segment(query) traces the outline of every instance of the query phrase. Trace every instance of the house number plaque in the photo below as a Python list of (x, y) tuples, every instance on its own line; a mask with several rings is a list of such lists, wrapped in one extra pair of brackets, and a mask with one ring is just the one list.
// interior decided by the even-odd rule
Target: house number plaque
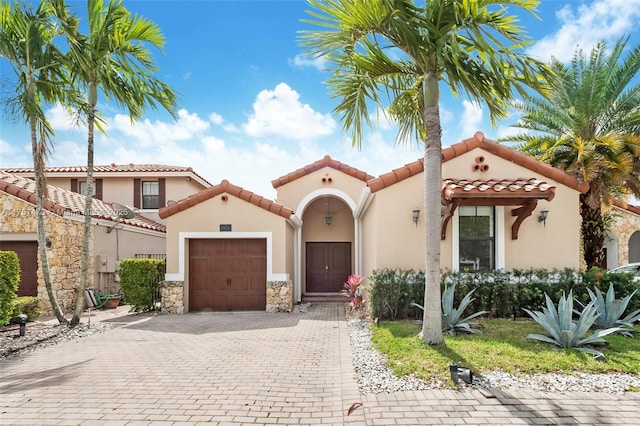
[(220, 232), (231, 232), (232, 230), (232, 225), (230, 224), (220, 224), (219, 226)]

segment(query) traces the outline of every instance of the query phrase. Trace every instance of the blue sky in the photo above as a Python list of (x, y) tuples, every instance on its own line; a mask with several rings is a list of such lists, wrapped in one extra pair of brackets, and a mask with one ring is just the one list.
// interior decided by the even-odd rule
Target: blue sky
[[(176, 123), (166, 112), (149, 110), (145, 117), (132, 126), (125, 111), (103, 102), (98, 105), (108, 122), (107, 133), (96, 138), (95, 164), (152, 163), (189, 166), (215, 185), (224, 179), (269, 198), (276, 198), (270, 181), (327, 155), (377, 176), (422, 157), (422, 147), (396, 147), (394, 126), (382, 121), (366, 135), (362, 150), (352, 149), (349, 137), (343, 133), (339, 117), (331, 112), (338, 101), (329, 97), (325, 81), (329, 76), (320, 63), (308, 60), (297, 43), (298, 31), (309, 27), (300, 20), (306, 18), (307, 2), (300, 0), (188, 1), (124, 0), (130, 10), (157, 22), (167, 41), (164, 52), (153, 52), (161, 70), (158, 75), (181, 94), (179, 119)], [(522, 22), (535, 43), (527, 52), (545, 61), (552, 55), (562, 60), (570, 60), (577, 44), (587, 51), (602, 38), (612, 45), (623, 34), (631, 34), (631, 44), (639, 44), (640, 0), (543, 0), (538, 10), (541, 20), (522, 15)], [(454, 98), (442, 88), (441, 111), (444, 131), (443, 147), (469, 137), (479, 130), (493, 140), (514, 130), (509, 127), (518, 120), (514, 113), (492, 129), (486, 111), (462, 97)], [(86, 134), (83, 128), (73, 127), (61, 107), (51, 106), (47, 114), (55, 129), (54, 150), (48, 165), (82, 165), (86, 163)], [(3, 112), (0, 119), (0, 167), (32, 167), (27, 126), (21, 122), (14, 122)], [(4, 61), (0, 60), (0, 78), (3, 85), (11, 83), (11, 72)], [(71, 1), (81, 15), (85, 1)]]

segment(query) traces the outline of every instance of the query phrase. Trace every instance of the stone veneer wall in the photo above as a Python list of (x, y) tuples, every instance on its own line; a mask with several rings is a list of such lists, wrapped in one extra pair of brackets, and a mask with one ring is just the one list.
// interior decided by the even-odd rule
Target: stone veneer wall
[(271, 281), (267, 282), (267, 293), (266, 312), (291, 312), (293, 308), (293, 285), (291, 280), (287, 281)]
[[(293, 285), (291, 281), (272, 281), (267, 283), (266, 296), (267, 301), (266, 306), (266, 312), (291, 312), (293, 308)], [(161, 312), (169, 314), (184, 314), (184, 281), (166, 281), (162, 283), (161, 294)]]
[(166, 281), (162, 283), (161, 292), (161, 312), (169, 314), (184, 314), (184, 281)]
[(624, 265), (629, 263), (629, 241), (633, 233), (640, 230), (640, 216), (626, 210), (614, 208), (615, 216), (612, 232), (616, 234), (618, 247), (618, 265)]
[[(52, 284), (59, 304), (63, 311), (69, 313), (74, 309), (80, 274), (80, 267), (82, 251), (83, 222), (64, 218), (46, 210), (45, 215), (45, 230), (46, 236), (51, 242), (51, 246), (46, 250)], [(2, 208), (3, 220), (0, 224), (0, 232), (4, 233), (7, 240), (12, 238), (5, 233), (37, 233), (37, 224), (36, 207), (16, 197), (0, 192), (0, 204)], [(38, 267), (38, 296), (41, 300), (40, 307), (45, 315), (52, 315), (52, 311), (44, 281), (41, 268)], [(89, 278), (91, 281), (94, 273), (94, 262), (89, 262)], [(90, 241), (90, 259), (93, 259), (93, 245)], [(92, 287), (92, 280), (87, 286)]]

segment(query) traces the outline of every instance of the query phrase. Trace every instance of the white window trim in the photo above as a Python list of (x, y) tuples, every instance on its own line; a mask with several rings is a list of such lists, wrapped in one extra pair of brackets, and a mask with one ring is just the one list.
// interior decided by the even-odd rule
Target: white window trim
[(178, 273), (169, 274), (165, 274), (165, 281), (184, 281), (187, 264), (186, 257), (186, 248), (187, 240), (194, 239), (237, 239), (241, 238), (248, 239), (266, 239), (266, 251), (267, 281), (289, 281), (289, 274), (273, 274), (273, 238), (271, 232), (180, 232), (178, 235)]
[[(505, 269), (506, 262), (505, 261), (505, 234), (505, 206), (495, 206), (495, 213), (494, 217), (495, 223), (495, 269)], [(459, 271), (459, 265), (460, 261), (459, 256), (459, 209), (456, 209), (452, 221), (452, 269), (454, 271)]]

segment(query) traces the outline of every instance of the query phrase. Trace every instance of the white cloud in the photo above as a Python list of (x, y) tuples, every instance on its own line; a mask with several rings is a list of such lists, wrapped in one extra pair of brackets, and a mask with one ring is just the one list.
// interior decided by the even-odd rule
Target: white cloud
[(12, 155), (16, 154), (18, 150), (12, 145), (5, 141), (1, 139), (0, 140), (0, 150), (3, 154), (3, 156), (6, 155)]
[(327, 61), (324, 57), (312, 58), (306, 55), (302, 54), (297, 54), (293, 59), (289, 59), (288, 61), (290, 65), (299, 68), (305, 68), (310, 67), (315, 68), (321, 71), (325, 69)]
[(314, 110), (307, 104), (302, 104), (299, 99), (300, 95), (285, 83), (280, 83), (272, 90), (264, 90), (259, 93), (253, 105), (253, 113), (249, 118), (248, 122), (243, 125), (245, 133), (253, 137), (279, 136), (284, 138), (298, 140), (315, 138), (333, 133), (337, 124), (330, 114), (322, 114)]
[(79, 121), (79, 117), (71, 111), (59, 104), (58, 104), (47, 110), (45, 114), (51, 126), (55, 131), (59, 130), (66, 131), (74, 129), (80, 129), (86, 133), (86, 126)]
[(553, 56), (564, 62), (570, 61), (578, 45), (586, 52), (589, 52), (594, 45), (603, 39), (611, 45), (622, 35), (636, 31), (638, 22), (640, 18), (640, 0), (596, 0), (588, 4), (582, 3), (575, 9), (572, 2), (565, 6), (555, 14), (561, 25), (559, 30), (555, 33), (543, 38), (530, 49), (528, 53), (543, 60), (548, 60)]
[(477, 131), (481, 130), (482, 124), (483, 112), (481, 106), (477, 103), (467, 100), (463, 100), (462, 103), (463, 107), (463, 111), (461, 119), (462, 134), (462, 138), (467, 138), (473, 136)]
[(187, 72), (183, 74), (182, 77), (183, 80), (190, 80), (192, 76), (192, 72)]
[(132, 124), (128, 116), (120, 114), (109, 120), (108, 132), (117, 131), (133, 139), (135, 143), (142, 147), (146, 147), (155, 146), (164, 142), (175, 141), (183, 141), (193, 138), (209, 129), (210, 125), (207, 121), (203, 120), (195, 113), (189, 113), (186, 109), (181, 109), (178, 113), (178, 118), (176, 122), (153, 121), (146, 119)]
[(213, 124), (217, 126), (221, 126), (226, 132), (231, 133), (239, 133), (240, 129), (233, 124), (226, 122), (222, 116), (216, 112), (212, 112), (208, 117)]
[(216, 125), (222, 125), (222, 124), (224, 121), (223, 117), (221, 115), (214, 112), (213, 112), (208, 117), (211, 122)]

